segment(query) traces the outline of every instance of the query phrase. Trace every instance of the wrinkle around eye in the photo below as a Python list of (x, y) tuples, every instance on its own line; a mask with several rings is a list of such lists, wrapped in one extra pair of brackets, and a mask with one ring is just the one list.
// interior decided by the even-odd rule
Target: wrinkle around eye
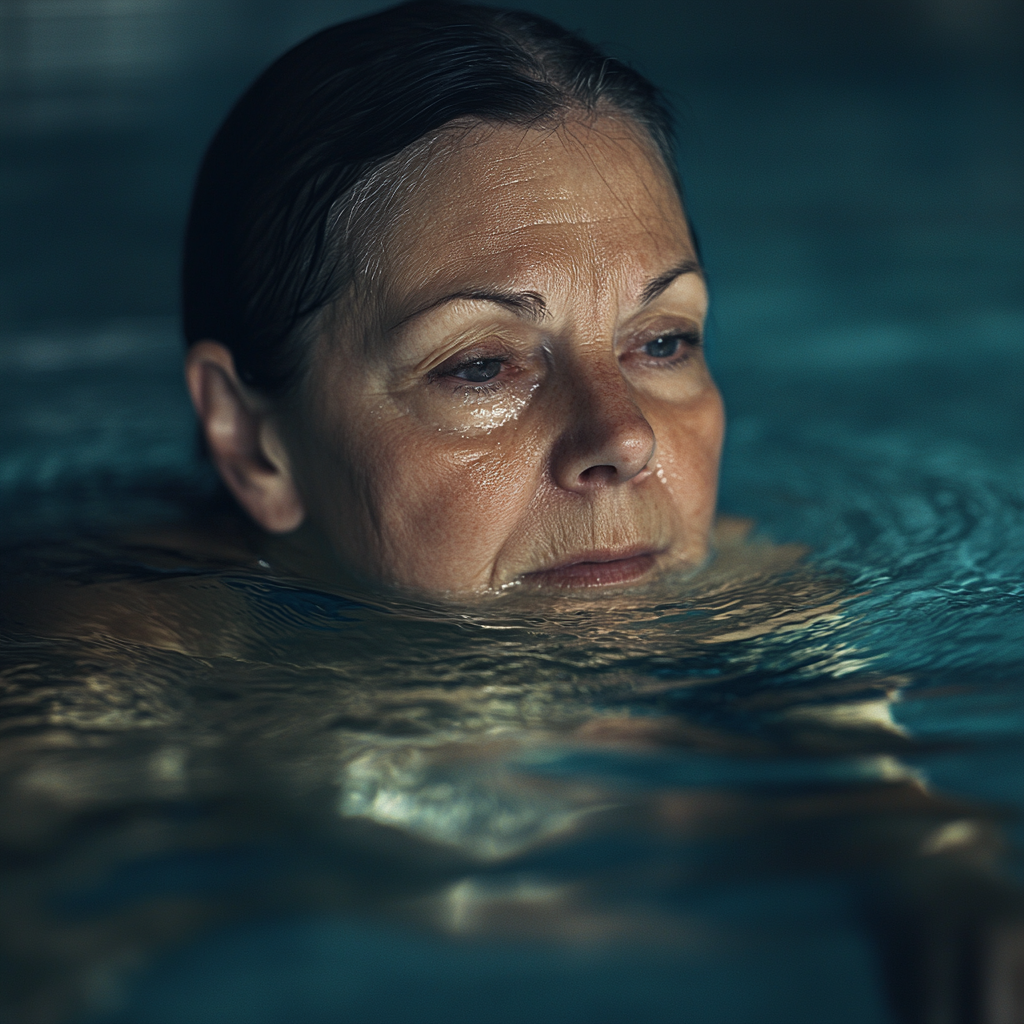
[(421, 380), (450, 362), (469, 362), (478, 359), (525, 359), (528, 351), (535, 347), (535, 342), (523, 337), (525, 326), (518, 321), (511, 323), (494, 317), (478, 318), (460, 329), (455, 325), (447, 326), (444, 321), (453, 319), (451, 311), (445, 310), (436, 314), (441, 322), (435, 325), (430, 322), (431, 313), (425, 316), (426, 322), (405, 328), (395, 340), (392, 357), (401, 376), (409, 381)]

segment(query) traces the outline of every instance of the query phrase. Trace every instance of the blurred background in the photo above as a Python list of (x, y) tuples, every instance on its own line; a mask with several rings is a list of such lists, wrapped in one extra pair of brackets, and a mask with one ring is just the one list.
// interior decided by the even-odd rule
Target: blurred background
[[(521, 5), (552, 17), (637, 66), (666, 92), (678, 112), (682, 172), (713, 290), (709, 352), (730, 413), (721, 498), (726, 511), (752, 516), (771, 538), (806, 542), (861, 601), (838, 633), (794, 634), (767, 651), (782, 665), (807, 657), (807, 677), (863, 671), (912, 674), (918, 689), (898, 705), (898, 720), (921, 745), (891, 779), (1011, 810), (1007, 836), (1021, 863), (1020, 653), (1024, 455), (1024, 146), (1023, 3), (1007, 0), (554, 0)], [(268, 62), (317, 28), (386, 6), (353, 0), (0, 0), (0, 546), (47, 531), (76, 531), (171, 513), (210, 486), (195, 456), (195, 427), (182, 383), (177, 307), (179, 254), (192, 181), (206, 144), (236, 97)], [(852, 835), (840, 802), (834, 831), (800, 831), (796, 870), (812, 879), (809, 891), (746, 878), (726, 856), (720, 898), (694, 882), (694, 906), (728, 921), (741, 905), (768, 917), (784, 902), (812, 923), (798, 941), (766, 943), (717, 969), (630, 965), (631, 988), (601, 962), (573, 989), (539, 952), (540, 993), (652, 993), (654, 1001), (688, 999), (693, 1019), (751, 1019), (732, 1008), (734, 998), (775, 1019), (892, 1020), (876, 995), (875, 962), (840, 888), (822, 888), (808, 865), (848, 850)], [(466, 990), (461, 975), (491, 968), (331, 921), (308, 932), (244, 931), (237, 945), (201, 946), (153, 984), (150, 1017), (130, 1007), (118, 1020), (295, 1019), (293, 994), (300, 989), (333, 1020), (357, 964), (357, 994), (375, 1008), (381, 993), (406, 1012), (393, 964), (419, 963), (408, 986), (455, 995), (466, 1020), (494, 1001), (486, 984)], [(265, 883), (238, 859), (162, 860), (113, 831), (131, 806), (88, 856), (128, 865), (110, 886), (111, 916), (167, 890), (212, 905)], [(762, 771), (767, 794), (812, 777), (825, 794), (848, 782), (828, 760), (775, 769), (745, 755), (742, 767), (681, 748), (680, 758), (637, 778), (691, 793), (740, 790)], [(694, 721), (771, 723), (776, 703), (745, 705), (724, 688), (693, 707)], [(554, 879), (638, 858), (610, 832), (608, 861), (580, 846), (553, 853)], [(150, 778), (95, 744), (96, 758), (56, 769), (106, 795), (104, 772)], [(71, 945), (58, 930), (39, 945), (55, 964), (111, 959), (86, 931)], [(161, 786), (179, 786), (181, 746), (155, 748)], [(884, 921), (877, 928), (899, 969), (907, 936)], [(508, 989), (532, 998), (530, 959), (510, 968)], [(788, 685), (782, 669), (765, 656), (764, 693)], [(79, 838), (71, 829), (55, 833), (73, 864)], [(36, 708), (14, 690), (14, 726)], [(936, 992), (960, 984), (939, 958)], [(48, 992), (67, 969), (28, 979)], [(193, 993), (208, 1006), (231, 1005), (220, 1014), (193, 1010)], [(208, 678), (189, 663), (186, 691)], [(237, 763), (264, 765), (256, 746)]]
[[(1021, 430), (1021, 193), (1024, 171), (1021, 54), (1023, 4), (1014, 0), (554, 0), (524, 5), (556, 19), (645, 71), (668, 95), (678, 110), (683, 173), (713, 285), (712, 355), (733, 416), (733, 447), (794, 406), (846, 432), (908, 426), (990, 448)], [(205, 144), (237, 95), (271, 59), (322, 26), (386, 6), (364, 0), (0, 0), (0, 511), (10, 532), (89, 513), (89, 502), (132, 485), (194, 479), (191, 421), (180, 382), (177, 301), (179, 251), (191, 184)], [(741, 510), (748, 483), (732, 482), (727, 461), (724, 496)], [(65, 497), (46, 504), (58, 484)]]

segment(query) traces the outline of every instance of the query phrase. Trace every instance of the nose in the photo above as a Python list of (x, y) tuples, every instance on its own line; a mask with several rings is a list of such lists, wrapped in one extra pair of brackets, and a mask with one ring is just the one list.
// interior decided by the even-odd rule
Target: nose
[(570, 374), (568, 422), (555, 444), (552, 459), (552, 474), (558, 486), (568, 491), (585, 492), (601, 487), (619, 485), (635, 478), (647, 468), (654, 455), (656, 444), (654, 431), (633, 398), (631, 391), (616, 362), (611, 365), (575, 367)]

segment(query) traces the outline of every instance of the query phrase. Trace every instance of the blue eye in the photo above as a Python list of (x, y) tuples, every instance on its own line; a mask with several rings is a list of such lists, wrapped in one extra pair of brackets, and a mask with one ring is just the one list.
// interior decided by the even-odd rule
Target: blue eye
[(472, 383), (482, 383), (491, 380), (499, 374), (503, 365), (503, 361), (496, 359), (482, 359), (466, 363), (451, 370), (449, 376), (456, 377)]
[(651, 340), (643, 346), (643, 351), (649, 356), (660, 359), (669, 358), (676, 355), (683, 339), (680, 335), (668, 335)]

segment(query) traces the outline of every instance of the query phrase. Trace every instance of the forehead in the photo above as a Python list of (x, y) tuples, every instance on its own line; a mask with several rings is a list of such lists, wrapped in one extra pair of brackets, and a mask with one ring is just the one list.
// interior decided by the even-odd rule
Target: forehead
[(638, 289), (653, 276), (695, 254), (676, 189), (652, 145), (631, 125), (609, 117), (586, 123), (571, 121), (551, 128), (479, 127), (440, 142), (422, 163), (384, 244), (383, 283), (387, 305), (429, 300), (440, 289), (497, 285), (532, 288), (546, 295), (572, 289)]

